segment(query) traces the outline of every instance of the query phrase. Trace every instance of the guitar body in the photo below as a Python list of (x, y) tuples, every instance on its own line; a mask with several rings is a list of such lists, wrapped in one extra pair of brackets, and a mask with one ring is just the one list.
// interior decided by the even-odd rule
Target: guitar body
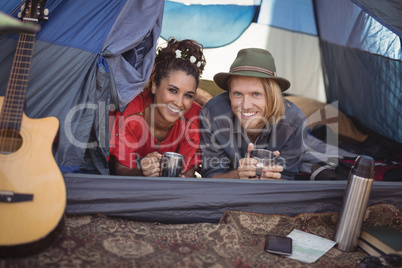
[[(52, 150), (52, 145), (59, 126), (58, 118), (52, 117), (37, 119), (30, 119), (24, 114), (25, 100), (27, 90), (36, 34), (32, 33), (21, 33), (19, 38), (8, 85), (5, 96), (0, 98), (0, 258), (28, 255), (38, 252), (51, 243), (58, 233), (62, 226), (66, 204), (66, 193), (64, 179), (53, 157)], [(39, 19), (46, 13), (42, 9), (47, 1), (39, 0), (27, 0), (21, 9), (21, 15), (25, 24), (37, 24)]]
[[(14, 152), (8, 153), (0, 152), (0, 191), (7, 191), (16, 193), (33, 194), (33, 200), (13, 203), (0, 202), (0, 251), (4, 250), (4, 247), (8, 247), (33, 243), (45, 238), (51, 232), (56, 229), (64, 214), (66, 203), (66, 193), (64, 179), (54, 159), (52, 152), (52, 144), (58, 129), (59, 123), (57, 118), (51, 117), (40, 119), (30, 119), (23, 113), (21, 127), (19, 134), (22, 139), (22, 145)], [(0, 96), (0, 108), (3, 104), (4, 98)]]

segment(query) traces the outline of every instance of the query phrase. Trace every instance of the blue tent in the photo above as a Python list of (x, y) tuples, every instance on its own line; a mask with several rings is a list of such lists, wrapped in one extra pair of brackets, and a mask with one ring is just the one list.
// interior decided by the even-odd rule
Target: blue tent
[[(55, 158), (62, 171), (69, 172), (80, 170), (104, 174), (108, 173), (106, 158), (108, 151), (108, 121), (110, 105), (122, 109), (141, 91), (150, 75), (155, 55), (156, 41), (160, 34), (164, 3), (160, 1), (132, 1), (128, 0), (108, 1), (74, 1), (48, 0), (45, 6), (49, 11), (48, 20), (40, 21), (41, 30), (37, 34), (26, 101), (26, 114), (33, 118), (56, 116), (60, 122), (60, 129), (55, 151)], [(4, 35), (0, 41), (1, 52), (0, 57), (0, 95), (4, 95), (6, 90), (17, 41), (17, 35)], [(0, 2), (0, 11), (17, 17), (21, 0)]]
[[(110, 105), (121, 110), (141, 91), (150, 74), (158, 37), (165, 39), (173, 36), (179, 39), (192, 38), (204, 44), (208, 63), (203, 79), (212, 79), (213, 74), (227, 69), (239, 48), (249, 46), (265, 47), (275, 55), (279, 73), (290, 79), (292, 86), (288, 92), (317, 99), (329, 103), (338, 102), (339, 110), (356, 119), (372, 130), (399, 143), (402, 143), (401, 62), (401, 20), (399, 15), (402, 8), (398, 1), (385, 1), (381, 5), (374, 1), (365, 0), (315, 1), (308, 0), (218, 1), (146, 1), (88, 1), (84, 3), (56, 0), (48, 0), (45, 7), (49, 10), (48, 20), (39, 22), (43, 29), (37, 34), (26, 106), (27, 115), (34, 118), (56, 116), (60, 121), (60, 130), (55, 154), (56, 160), (63, 171), (87, 170), (91, 172), (107, 174), (106, 156), (108, 152), (108, 112)], [(16, 43), (16, 36), (5, 36), (1, 38), (0, 95), (5, 93)], [(21, 1), (2, 1), (0, 8), (4, 13), (16, 16)]]
[(367, 0), (341, 0), (337, 1), (325, 0), (316, 1), (308, 0), (264, 0), (260, 1), (166, 1), (161, 37), (166, 39), (170, 36), (193, 38), (204, 44), (207, 49), (207, 68), (212, 68), (214, 72), (206, 74), (211, 80), (214, 73), (227, 70), (238, 50), (243, 47), (260, 46), (272, 52), (277, 63), (278, 73), (286, 77), (292, 82), (291, 93), (309, 97), (329, 103), (337, 102), (341, 111), (358, 120), (367, 127), (376, 132), (402, 144), (402, 82), (402, 54), (401, 45), (402, 23), (401, 15), (402, 5), (400, 1), (394, 0), (381, 1)]
[[(250, 47), (264, 47), (274, 53), (279, 74), (292, 81), (291, 93), (310, 97), (329, 103), (337, 102), (339, 110), (358, 120), (373, 131), (391, 139), (398, 144), (402, 143), (402, 60), (401, 45), (402, 23), (402, 3), (397, 0), (319, 0), (269, 0), (253, 1), (219, 0), (158, 1), (154, 0), (76, 1), (48, 0), (45, 7), (49, 9), (49, 20), (40, 22), (41, 31), (37, 34), (26, 103), (26, 114), (33, 118), (56, 116), (60, 122), (59, 136), (54, 148), (55, 158), (64, 175), (67, 188), (67, 213), (94, 213), (101, 212), (150, 220), (166, 220), (178, 222), (215, 221), (227, 208), (265, 213), (286, 213), (290, 215), (301, 212), (313, 212), (339, 209), (345, 182), (305, 182), (301, 183), (256, 181), (250, 182), (169, 178), (147, 179), (70, 173), (79, 172), (107, 174), (108, 135), (109, 109), (123, 109), (140, 92), (149, 77), (157, 44), (173, 36), (178, 39), (193, 38), (205, 45), (207, 64), (203, 79), (210, 80), (216, 71), (227, 71), (239, 48)], [(17, 40), (16, 35), (5, 35), (0, 38), (0, 96), (5, 93)], [(392, 203), (401, 209), (400, 183), (377, 184), (374, 203), (385, 202)], [(10, 0), (0, 2), (0, 11), (17, 17), (20, 0)], [(331, 190), (336, 190), (336, 197), (331, 195)], [(272, 196), (273, 190), (281, 194)], [(308, 201), (308, 208), (301, 204)], [(166, 191), (170, 187), (176, 191)]]

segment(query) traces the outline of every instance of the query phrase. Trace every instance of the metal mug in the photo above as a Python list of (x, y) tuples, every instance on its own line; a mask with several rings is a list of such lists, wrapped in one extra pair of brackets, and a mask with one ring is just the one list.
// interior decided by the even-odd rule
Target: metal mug
[(170, 152), (164, 152), (161, 159), (161, 177), (179, 177), (181, 174), (183, 170), (184, 163), (185, 157), (182, 155), (178, 153)]
[(258, 160), (256, 172), (256, 176), (259, 177), (261, 177), (263, 168), (264, 166), (268, 166), (275, 163), (275, 159), (276, 157), (274, 153), (272, 151), (264, 149), (253, 149), (255, 150), (250, 151), (250, 157)]

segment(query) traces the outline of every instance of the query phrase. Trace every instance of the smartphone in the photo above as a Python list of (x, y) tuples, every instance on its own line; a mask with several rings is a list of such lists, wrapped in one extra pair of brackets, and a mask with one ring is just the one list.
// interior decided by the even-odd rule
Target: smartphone
[(288, 237), (273, 235), (267, 235), (266, 237), (265, 246), (265, 250), (266, 252), (278, 254), (288, 256), (292, 254), (292, 239)]

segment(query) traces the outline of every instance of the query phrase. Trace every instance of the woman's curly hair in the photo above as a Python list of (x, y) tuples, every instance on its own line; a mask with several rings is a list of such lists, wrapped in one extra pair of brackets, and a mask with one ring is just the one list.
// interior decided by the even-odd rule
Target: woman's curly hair
[[(153, 80), (157, 87), (159, 86), (162, 79), (166, 77), (173, 71), (181, 70), (194, 77), (196, 81), (196, 87), (198, 87), (200, 77), (204, 69), (206, 63), (205, 58), (203, 54), (203, 46), (199, 43), (193, 40), (187, 39), (179, 41), (174, 38), (170, 38), (168, 41), (167, 46), (162, 48), (158, 48), (156, 55), (155, 62), (155, 69), (153, 73)], [(176, 52), (178, 49), (180, 52), (180, 56), (176, 56)], [(191, 57), (195, 58), (194, 62), (189, 61)]]

